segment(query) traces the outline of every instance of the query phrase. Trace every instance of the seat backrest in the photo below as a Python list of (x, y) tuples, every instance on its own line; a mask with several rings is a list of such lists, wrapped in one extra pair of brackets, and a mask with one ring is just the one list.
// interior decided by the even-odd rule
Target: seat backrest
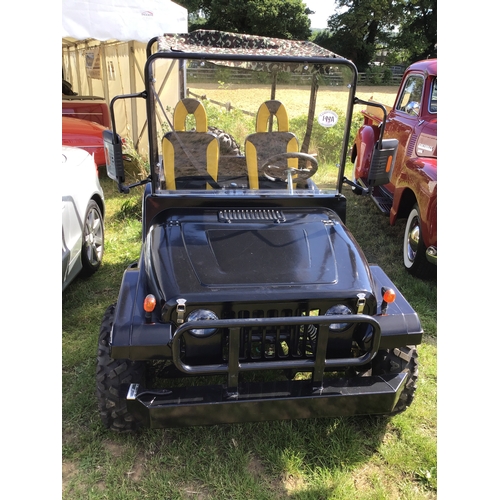
[[(245, 152), (249, 182), (250, 189), (259, 189), (259, 175), (265, 162), (269, 157), (286, 152), (299, 152), (299, 146), (298, 140), (294, 134), (289, 131), (289, 123), (287, 111), (283, 104), (277, 100), (268, 100), (259, 107), (256, 120), (256, 132), (246, 137), (245, 144)], [(281, 161), (286, 162), (288, 167), (298, 168), (298, 161), (297, 157)], [(269, 122), (274, 116), (277, 121), (277, 131), (269, 131)]]
[[(178, 184), (177, 179), (181, 178), (185, 180), (185, 185), (191, 187), (196, 186), (196, 182), (191, 182), (195, 179), (202, 179), (201, 186), (207, 189), (213, 189), (209, 184), (202, 181), (208, 175), (217, 182), (219, 154), (219, 145), (217, 137), (208, 131), (206, 109), (197, 99), (186, 98), (179, 101), (174, 109), (173, 122), (174, 130), (166, 133), (162, 141), (163, 160), (166, 189), (175, 190)], [(195, 131), (186, 131), (186, 119), (189, 114), (194, 115), (196, 122)]]

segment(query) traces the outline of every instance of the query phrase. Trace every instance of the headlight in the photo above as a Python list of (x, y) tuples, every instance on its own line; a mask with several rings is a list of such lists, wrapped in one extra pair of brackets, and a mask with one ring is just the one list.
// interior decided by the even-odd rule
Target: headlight
[[(349, 315), (353, 312), (346, 306), (342, 304), (338, 304), (333, 306), (326, 311), (325, 315)], [(349, 323), (333, 323), (328, 326), (330, 330), (338, 331), (343, 330), (349, 327)]]
[[(197, 321), (217, 320), (219, 319), (213, 311), (200, 309), (193, 311), (187, 316), (186, 322)], [(217, 328), (213, 328), (209, 329), (193, 329), (189, 332), (197, 336), (208, 336), (216, 332)]]

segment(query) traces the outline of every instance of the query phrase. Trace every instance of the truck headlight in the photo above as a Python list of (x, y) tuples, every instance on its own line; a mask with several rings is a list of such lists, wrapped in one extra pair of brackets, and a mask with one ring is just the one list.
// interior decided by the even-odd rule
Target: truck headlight
[[(213, 311), (209, 310), (202, 309), (198, 309), (189, 313), (186, 320), (188, 322), (200, 321), (215, 320), (219, 319)], [(192, 329), (188, 331), (194, 335), (203, 337), (208, 336), (216, 332), (217, 328), (205, 329)]]
[[(346, 306), (342, 304), (338, 304), (331, 307), (326, 311), (325, 315), (349, 315), (353, 312)], [(333, 323), (328, 326), (330, 330), (338, 331), (343, 330), (349, 327), (349, 323)]]

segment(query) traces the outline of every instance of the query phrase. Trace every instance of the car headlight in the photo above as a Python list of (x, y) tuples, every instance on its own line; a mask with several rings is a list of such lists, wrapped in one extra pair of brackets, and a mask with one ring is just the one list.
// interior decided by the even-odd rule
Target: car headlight
[[(209, 310), (202, 309), (198, 309), (189, 313), (186, 320), (188, 322), (215, 320), (219, 319), (213, 311)], [(203, 337), (208, 336), (216, 332), (217, 328), (208, 328), (204, 329), (192, 329), (188, 331), (194, 335)]]
[[(325, 315), (349, 315), (353, 312), (346, 306), (342, 304), (338, 304), (331, 307), (326, 311)], [(329, 325), (329, 330), (339, 331), (348, 328), (350, 324), (348, 323), (333, 323)]]

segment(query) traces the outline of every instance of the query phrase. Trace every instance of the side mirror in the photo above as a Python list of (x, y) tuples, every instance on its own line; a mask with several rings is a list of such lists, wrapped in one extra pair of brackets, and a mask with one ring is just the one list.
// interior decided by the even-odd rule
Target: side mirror
[(108, 177), (117, 182), (119, 186), (125, 182), (125, 172), (123, 162), (122, 142), (120, 137), (118, 134), (114, 134), (112, 130), (105, 130), (103, 133), (104, 147), (105, 151), (106, 167)]
[(373, 187), (386, 184), (390, 181), (394, 167), (398, 146), (398, 139), (386, 139), (381, 141), (378, 141), (374, 149), (367, 180), (369, 187)]
[(418, 116), (420, 111), (420, 103), (417, 101), (410, 101), (405, 108), (405, 112), (413, 116)]

